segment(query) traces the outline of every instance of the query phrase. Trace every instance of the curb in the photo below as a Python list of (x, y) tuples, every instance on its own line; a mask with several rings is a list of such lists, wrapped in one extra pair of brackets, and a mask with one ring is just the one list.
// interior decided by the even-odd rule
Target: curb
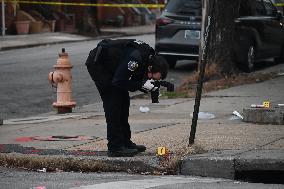
[(87, 41), (98, 40), (106, 38), (113, 38), (129, 36), (142, 35), (152, 34), (154, 32), (147, 32), (143, 33), (131, 33), (133, 34), (122, 33), (110, 35), (104, 36), (99, 36), (92, 38), (88, 39), (76, 40), (60, 41), (50, 42), (40, 43), (32, 44), (22, 45), (7, 47), (0, 47), (0, 51), (6, 51), (15, 49), (19, 49), (35, 47), (40, 46), (52, 45), (66, 43), (82, 42)]
[(253, 150), (227, 150), (208, 153), (190, 156), (186, 157), (182, 162), (180, 172), (183, 175), (201, 176), (219, 178), (233, 179), (237, 179), (243, 176), (248, 173), (261, 173), (263, 177), (263, 175), (271, 175), (273, 172), (284, 176), (284, 150), (266, 150), (257, 149)]
[(1, 153), (0, 156), (0, 165), (3, 166), (10, 167), (23, 168), (31, 170), (39, 170), (44, 169), (48, 172), (63, 171), (86, 172), (123, 172), (145, 174), (162, 174), (167, 172), (166, 168), (160, 167), (157, 161), (154, 156), (145, 156), (125, 157), (109, 158), (105, 156), (98, 157), (72, 156), (50, 156), (18, 154), (18, 153), (5, 154)]
[(122, 34), (118, 35), (102, 36), (100, 36), (93, 38), (78, 40), (59, 41), (50, 42), (40, 43), (31, 44), (21, 45), (16, 46), (4, 47), (0, 48), (0, 51), (6, 51), (15, 49), (19, 49), (35, 47), (40, 46), (52, 45), (65, 43), (69, 43), (80, 42), (96, 40), (103, 39), (107, 37), (118, 37), (123, 36)]

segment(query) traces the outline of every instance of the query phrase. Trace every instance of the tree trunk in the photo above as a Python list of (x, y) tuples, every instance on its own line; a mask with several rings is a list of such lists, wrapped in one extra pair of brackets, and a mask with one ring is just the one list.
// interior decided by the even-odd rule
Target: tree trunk
[[(97, 7), (93, 6), (89, 6), (91, 7), (86, 7), (84, 10), (84, 14), (83, 25), (82, 29), (84, 33), (89, 33), (93, 35), (98, 35), (100, 32), (100, 27), (98, 19), (98, 11)], [(97, 0), (86, 0), (85, 2), (89, 4), (89, 3), (94, 4), (98, 3), (97, 2)]]
[[(207, 71), (213, 68), (217, 72), (214, 74), (220, 74), (223, 76), (229, 75), (233, 73), (237, 70), (235, 65), (232, 59), (232, 53), (234, 28), (235, 24), (234, 23), (234, 19), (238, 16), (238, 12), (240, 3), (240, 0), (203, 0), (203, 31), (205, 30), (208, 22), (208, 18), (210, 17), (210, 27), (208, 35), (209, 35), (207, 45), (207, 53), (204, 58), (207, 63), (208, 63), (207, 67)], [(205, 45), (201, 43), (201, 47)]]

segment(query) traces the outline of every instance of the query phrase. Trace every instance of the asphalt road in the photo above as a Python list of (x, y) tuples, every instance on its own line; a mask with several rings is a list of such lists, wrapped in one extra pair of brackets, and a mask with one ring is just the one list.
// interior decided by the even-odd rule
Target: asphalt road
[(190, 188), (217, 189), (225, 188), (228, 189), (240, 188), (253, 189), (265, 189), (269, 188), (274, 189), (283, 188), (283, 185), (279, 185), (256, 183), (249, 183), (230, 180), (214, 178), (183, 176), (161, 176), (145, 175), (121, 173), (81, 173), (63, 172), (51, 173), (41, 172), (42, 170), (36, 172), (16, 169), (9, 169), (0, 167), (0, 184), (1, 188), (6, 189), (70, 189), (68, 188), (77, 189), (104, 189), (108, 188), (115, 189), (144, 189), (148, 188), (155, 189), (186, 189)]
[[(46, 46), (42, 46), (33, 48), (19, 49), (0, 52), (0, 118), (4, 119), (19, 118), (36, 115), (47, 112), (56, 111), (51, 105), (56, 100), (56, 90), (52, 88), (47, 79), (48, 73), (53, 70), (53, 67), (56, 63), (58, 55), (62, 48), (66, 48), (68, 54), (72, 65), (73, 65), (72, 73), (73, 81), (73, 97), (76, 102), (78, 107), (100, 101), (99, 95), (95, 86), (91, 80), (84, 64), (90, 50), (94, 48), (99, 41), (97, 40), (92, 40), (94, 41), (70, 43)], [(181, 62), (177, 68), (170, 73), (167, 80), (179, 85), (183, 78), (195, 69), (191, 62)], [(154, 46), (154, 35), (145, 35), (141, 36), (132, 36), (131, 38), (139, 39)]]

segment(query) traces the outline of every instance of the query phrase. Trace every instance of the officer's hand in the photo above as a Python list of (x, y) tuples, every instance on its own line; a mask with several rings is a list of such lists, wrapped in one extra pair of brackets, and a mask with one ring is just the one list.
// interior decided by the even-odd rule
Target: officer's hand
[(154, 80), (150, 79), (152, 80), (147, 80), (142, 87), (142, 90), (147, 91), (147, 92), (154, 91), (158, 89), (158, 87), (156, 87), (151, 83), (155, 81)]

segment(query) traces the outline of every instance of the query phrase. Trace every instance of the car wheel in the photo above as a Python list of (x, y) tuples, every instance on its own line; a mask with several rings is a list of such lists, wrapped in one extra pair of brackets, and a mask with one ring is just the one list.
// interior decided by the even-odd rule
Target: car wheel
[(177, 61), (176, 58), (172, 57), (165, 57), (169, 66), (170, 69), (174, 69)]
[(256, 54), (255, 46), (252, 44), (251, 43), (248, 47), (246, 57), (246, 61), (244, 67), (245, 71), (248, 72), (252, 72), (254, 70), (255, 66), (255, 52)]

